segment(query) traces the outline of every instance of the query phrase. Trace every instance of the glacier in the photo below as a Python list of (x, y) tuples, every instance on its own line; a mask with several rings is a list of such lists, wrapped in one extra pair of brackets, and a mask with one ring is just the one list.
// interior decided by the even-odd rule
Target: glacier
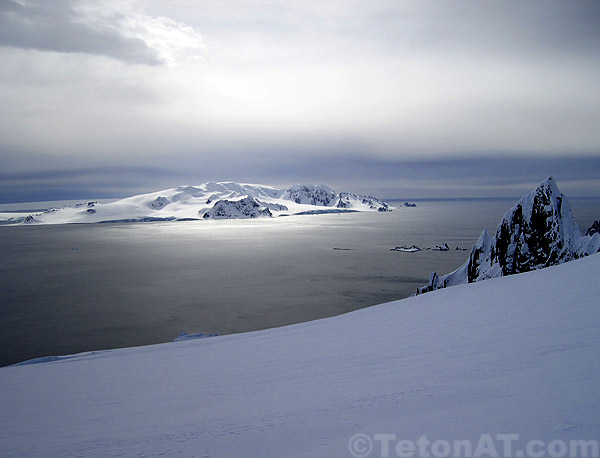
[(282, 189), (270, 186), (229, 182), (210, 182), (197, 186), (184, 186), (130, 197), (107, 203), (99, 203), (95, 201), (84, 202), (73, 205), (30, 214), (16, 215), (0, 220), (0, 224), (44, 224), (120, 222), (175, 221), (217, 219), (239, 219), (353, 211), (373, 211), (386, 212), (395, 209), (391, 205), (372, 196), (360, 195), (344, 192), (338, 193), (325, 185), (302, 185), (298, 184), (286, 189)]

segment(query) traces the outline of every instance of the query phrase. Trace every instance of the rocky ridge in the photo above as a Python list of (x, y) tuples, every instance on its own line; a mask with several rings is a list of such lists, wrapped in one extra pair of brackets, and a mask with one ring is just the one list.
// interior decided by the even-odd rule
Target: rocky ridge
[(462, 284), (539, 269), (573, 260), (600, 251), (600, 234), (593, 231), (593, 226), (588, 231), (588, 235), (583, 235), (572, 214), (569, 202), (559, 190), (554, 180), (550, 176), (536, 187), (537, 188), (524, 196), (503, 216), (493, 237), (484, 229), (472, 249), (467, 261), (455, 271), (443, 276), (438, 276), (436, 272), (431, 273), (428, 285), (417, 289), (416, 295), (454, 285)]

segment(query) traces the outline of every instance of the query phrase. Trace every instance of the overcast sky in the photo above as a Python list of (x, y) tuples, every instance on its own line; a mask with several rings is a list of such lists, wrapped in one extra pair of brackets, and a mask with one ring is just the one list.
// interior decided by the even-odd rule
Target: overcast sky
[(337, 189), (375, 194), (384, 197), (478, 196), (487, 195), (518, 196), (551, 173), (567, 195), (600, 195), (600, 1), (517, 1), (233, 0), (229, 1), (137, 0), (0, 0), (0, 202), (122, 196), (186, 184), (230, 180), (286, 186), (297, 182), (324, 183)]

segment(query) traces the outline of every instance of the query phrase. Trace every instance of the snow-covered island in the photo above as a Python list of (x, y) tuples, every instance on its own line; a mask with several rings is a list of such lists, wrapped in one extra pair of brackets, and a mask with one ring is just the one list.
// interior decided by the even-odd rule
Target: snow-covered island
[(160, 221), (270, 217), (288, 215), (335, 213), (354, 211), (372, 211), (385, 212), (392, 211), (394, 207), (372, 196), (354, 194), (346, 192), (339, 193), (324, 185), (295, 185), (286, 189), (282, 189), (269, 186), (228, 182), (212, 182), (196, 186), (184, 186), (151, 193), (134, 196), (108, 203), (101, 203), (91, 201), (60, 208), (54, 208), (43, 212), (13, 216), (4, 220), (0, 220), (0, 224), (43, 224)]

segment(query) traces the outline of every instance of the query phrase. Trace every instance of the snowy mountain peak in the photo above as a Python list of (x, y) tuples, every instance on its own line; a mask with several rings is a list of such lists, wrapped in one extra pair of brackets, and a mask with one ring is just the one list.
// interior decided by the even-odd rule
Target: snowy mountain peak
[(269, 186), (253, 184), (249, 184), (233, 182), (209, 182), (199, 186), (199, 188), (206, 192), (225, 194), (229, 193), (239, 197), (247, 196), (254, 197), (267, 197), (280, 198), (282, 193), (280, 189)]
[(507, 211), (504, 218), (506, 220), (508, 215), (515, 213), (517, 207), (521, 207), (524, 219), (531, 221), (534, 224), (546, 220), (560, 226), (561, 230), (571, 232), (574, 237), (582, 234), (571, 212), (570, 205), (568, 201), (559, 189), (552, 177), (549, 177), (542, 182), (532, 191), (521, 198), (513, 208)]
[(544, 181), (533, 191), (521, 198), (517, 204), (505, 214), (496, 232), (496, 255), (501, 266), (503, 275), (527, 271), (567, 261), (577, 256), (577, 243), (581, 236), (581, 232), (572, 214), (569, 202), (559, 190), (554, 180), (550, 177)]
[(569, 202), (559, 189), (553, 179), (549, 177), (538, 185), (534, 190), (524, 196), (510, 209), (506, 212), (499, 224), (493, 238), (484, 230), (473, 247), (468, 260), (457, 270), (442, 277), (432, 274), (428, 285), (417, 290), (417, 294), (459, 284), (470, 283), (490, 278), (509, 275), (538, 269), (565, 262), (600, 251), (600, 234), (582, 236), (581, 231), (572, 214)]

